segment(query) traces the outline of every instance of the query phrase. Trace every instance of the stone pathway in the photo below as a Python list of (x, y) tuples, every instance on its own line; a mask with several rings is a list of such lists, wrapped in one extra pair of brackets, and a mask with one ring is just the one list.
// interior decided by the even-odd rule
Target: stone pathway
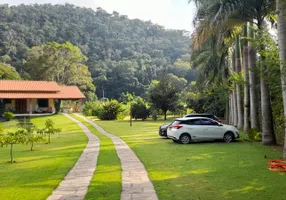
[(46, 200), (83, 200), (88, 190), (88, 187), (95, 171), (97, 163), (97, 158), (99, 153), (100, 145), (100, 141), (98, 137), (91, 133), (89, 129), (77, 120), (66, 114), (63, 114), (67, 117), (80, 126), (81, 128), (87, 136), (89, 141), (83, 152), (75, 165), (60, 184)]
[(121, 200), (159, 200), (154, 189), (153, 185), (148, 176), (148, 174), (144, 166), (127, 144), (123, 140), (116, 136), (108, 133), (102, 128), (94, 122), (80, 115), (77, 115), (95, 127), (98, 131), (112, 139), (116, 149), (118, 156), (121, 160), (122, 174), (122, 187)]

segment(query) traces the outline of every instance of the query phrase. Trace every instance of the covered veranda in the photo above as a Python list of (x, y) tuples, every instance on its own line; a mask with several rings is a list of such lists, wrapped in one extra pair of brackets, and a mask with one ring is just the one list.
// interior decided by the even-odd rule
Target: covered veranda
[(47, 115), (51, 115), (60, 111), (60, 106), (62, 101), (69, 101), (75, 102), (74, 107), (72, 110), (76, 112), (82, 112), (82, 106), (85, 96), (81, 92), (76, 86), (59, 86), (56, 82), (38, 81), (8, 81), (0, 80), (0, 105), (2, 113), (7, 112), (12, 112), (16, 116), (30, 116)]

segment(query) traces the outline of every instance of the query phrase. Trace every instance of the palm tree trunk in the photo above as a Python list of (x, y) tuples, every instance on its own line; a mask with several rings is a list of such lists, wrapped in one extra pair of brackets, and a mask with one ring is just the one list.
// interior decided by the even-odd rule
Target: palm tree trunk
[(230, 101), (228, 100), (226, 103), (226, 109), (225, 114), (226, 124), (229, 124), (229, 120), (230, 122), (229, 118), (230, 114), (229, 116), (230, 105)]
[(272, 108), (270, 98), (270, 93), (269, 86), (265, 80), (265, 74), (264, 70), (265, 68), (262, 62), (260, 79), (261, 95), (261, 105), (262, 125), (262, 143), (265, 145), (272, 145), (276, 143), (276, 141), (273, 126), (272, 112)]
[[(277, 9), (278, 19), (278, 41), (279, 47), (280, 67), (281, 73), (282, 93), (283, 97), (284, 115), (284, 119), (286, 119), (286, 72), (285, 64), (286, 62), (286, 18), (285, 20), (286, 14), (286, 3), (282, 0), (276, 0)], [(286, 129), (285, 131), (284, 143), (283, 152), (283, 159), (286, 160)]]
[(237, 126), (238, 119), (237, 112), (237, 99), (236, 101), (237, 96), (235, 92), (234, 90), (232, 96), (233, 94), (233, 109), (234, 107), (233, 112), (233, 124), (236, 128)]
[(232, 96), (230, 93), (229, 98), (229, 119), (228, 123), (231, 125), (233, 125), (233, 105), (232, 100)]
[[(238, 114), (237, 107), (237, 101), (236, 88), (236, 84), (234, 84), (234, 88), (231, 95), (232, 95), (233, 105), (233, 124), (236, 128), (237, 126), (238, 121), (238, 117), (237, 112)], [(233, 53), (232, 56), (232, 71), (234, 72), (236, 71), (235, 58), (235, 53)]]
[[(269, 86), (265, 79), (266, 75), (266, 70), (267, 66), (265, 64), (265, 57), (261, 55), (261, 62), (260, 79), (261, 99), (261, 109), (262, 121), (261, 119), (262, 127), (262, 144), (265, 145), (271, 145), (276, 144), (276, 138), (274, 132), (273, 124), (272, 109), (270, 94)], [(263, 24), (258, 22), (258, 27), (262, 32), (264, 27)], [(260, 46), (260, 51), (264, 51), (266, 46), (262, 43)], [(262, 37), (259, 38), (262, 39)]]
[(248, 55), (249, 71), (249, 80), (250, 100), (250, 125), (251, 129), (258, 131), (260, 130), (259, 126), (258, 107), (258, 103), (257, 82), (257, 75), (256, 56), (256, 52), (252, 45), (250, 43), (248, 47), (248, 51), (249, 57)]
[[(237, 125), (238, 129), (241, 129), (243, 126), (243, 117), (242, 100), (242, 93), (240, 84), (236, 84), (236, 88), (237, 102), (237, 112), (238, 120)], [(236, 56), (235, 63), (236, 71), (238, 75), (241, 73), (241, 60), (240, 43), (240, 39), (238, 35), (236, 38), (236, 47), (235, 52)]]
[[(244, 76), (244, 132), (247, 133), (249, 132), (249, 115), (250, 105), (249, 88), (249, 76), (248, 69), (249, 71), (248, 60), (248, 43), (246, 39), (244, 42), (243, 52)], [(247, 37), (247, 23), (244, 28), (244, 36)]]

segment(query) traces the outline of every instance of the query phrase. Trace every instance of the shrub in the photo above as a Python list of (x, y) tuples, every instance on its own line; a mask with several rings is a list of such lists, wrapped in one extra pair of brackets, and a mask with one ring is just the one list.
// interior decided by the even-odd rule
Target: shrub
[(262, 139), (261, 132), (258, 132), (258, 131), (254, 129), (250, 129), (249, 133), (248, 134), (249, 139), (257, 141), (262, 141)]
[(157, 121), (158, 117), (158, 111), (157, 110), (153, 110), (152, 113), (152, 120)]
[(83, 107), (83, 114), (86, 116), (97, 116), (102, 112), (103, 106), (104, 103), (99, 101), (89, 101), (91, 102), (86, 102)]
[(135, 100), (135, 102), (131, 104), (131, 110), (132, 118), (146, 120), (150, 113), (147, 103), (140, 97), (137, 97)]
[(83, 114), (86, 116), (91, 116), (93, 115), (93, 111), (95, 107), (95, 102), (91, 101), (87, 102), (83, 105)]
[(14, 118), (14, 114), (11, 112), (5, 112), (4, 115), (5, 120), (8, 121), (9, 121)]
[(126, 116), (127, 115), (125, 115), (121, 112), (120, 112), (117, 117), (118, 120), (124, 120)]
[(102, 120), (113, 120), (117, 119), (118, 114), (123, 111), (120, 103), (119, 102), (115, 100), (112, 100), (102, 104), (102, 107), (100, 107), (96, 110), (98, 111), (97, 116)]
[(1, 124), (0, 125), (0, 134), (4, 132), (4, 130), (5, 130)]

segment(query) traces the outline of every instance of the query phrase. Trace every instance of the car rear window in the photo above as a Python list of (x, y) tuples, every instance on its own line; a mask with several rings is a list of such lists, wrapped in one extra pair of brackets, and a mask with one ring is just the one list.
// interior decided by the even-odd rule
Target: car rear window
[(180, 124), (181, 124), (182, 121), (178, 120), (174, 120), (176, 121), (173, 121), (171, 125), (174, 126)]

